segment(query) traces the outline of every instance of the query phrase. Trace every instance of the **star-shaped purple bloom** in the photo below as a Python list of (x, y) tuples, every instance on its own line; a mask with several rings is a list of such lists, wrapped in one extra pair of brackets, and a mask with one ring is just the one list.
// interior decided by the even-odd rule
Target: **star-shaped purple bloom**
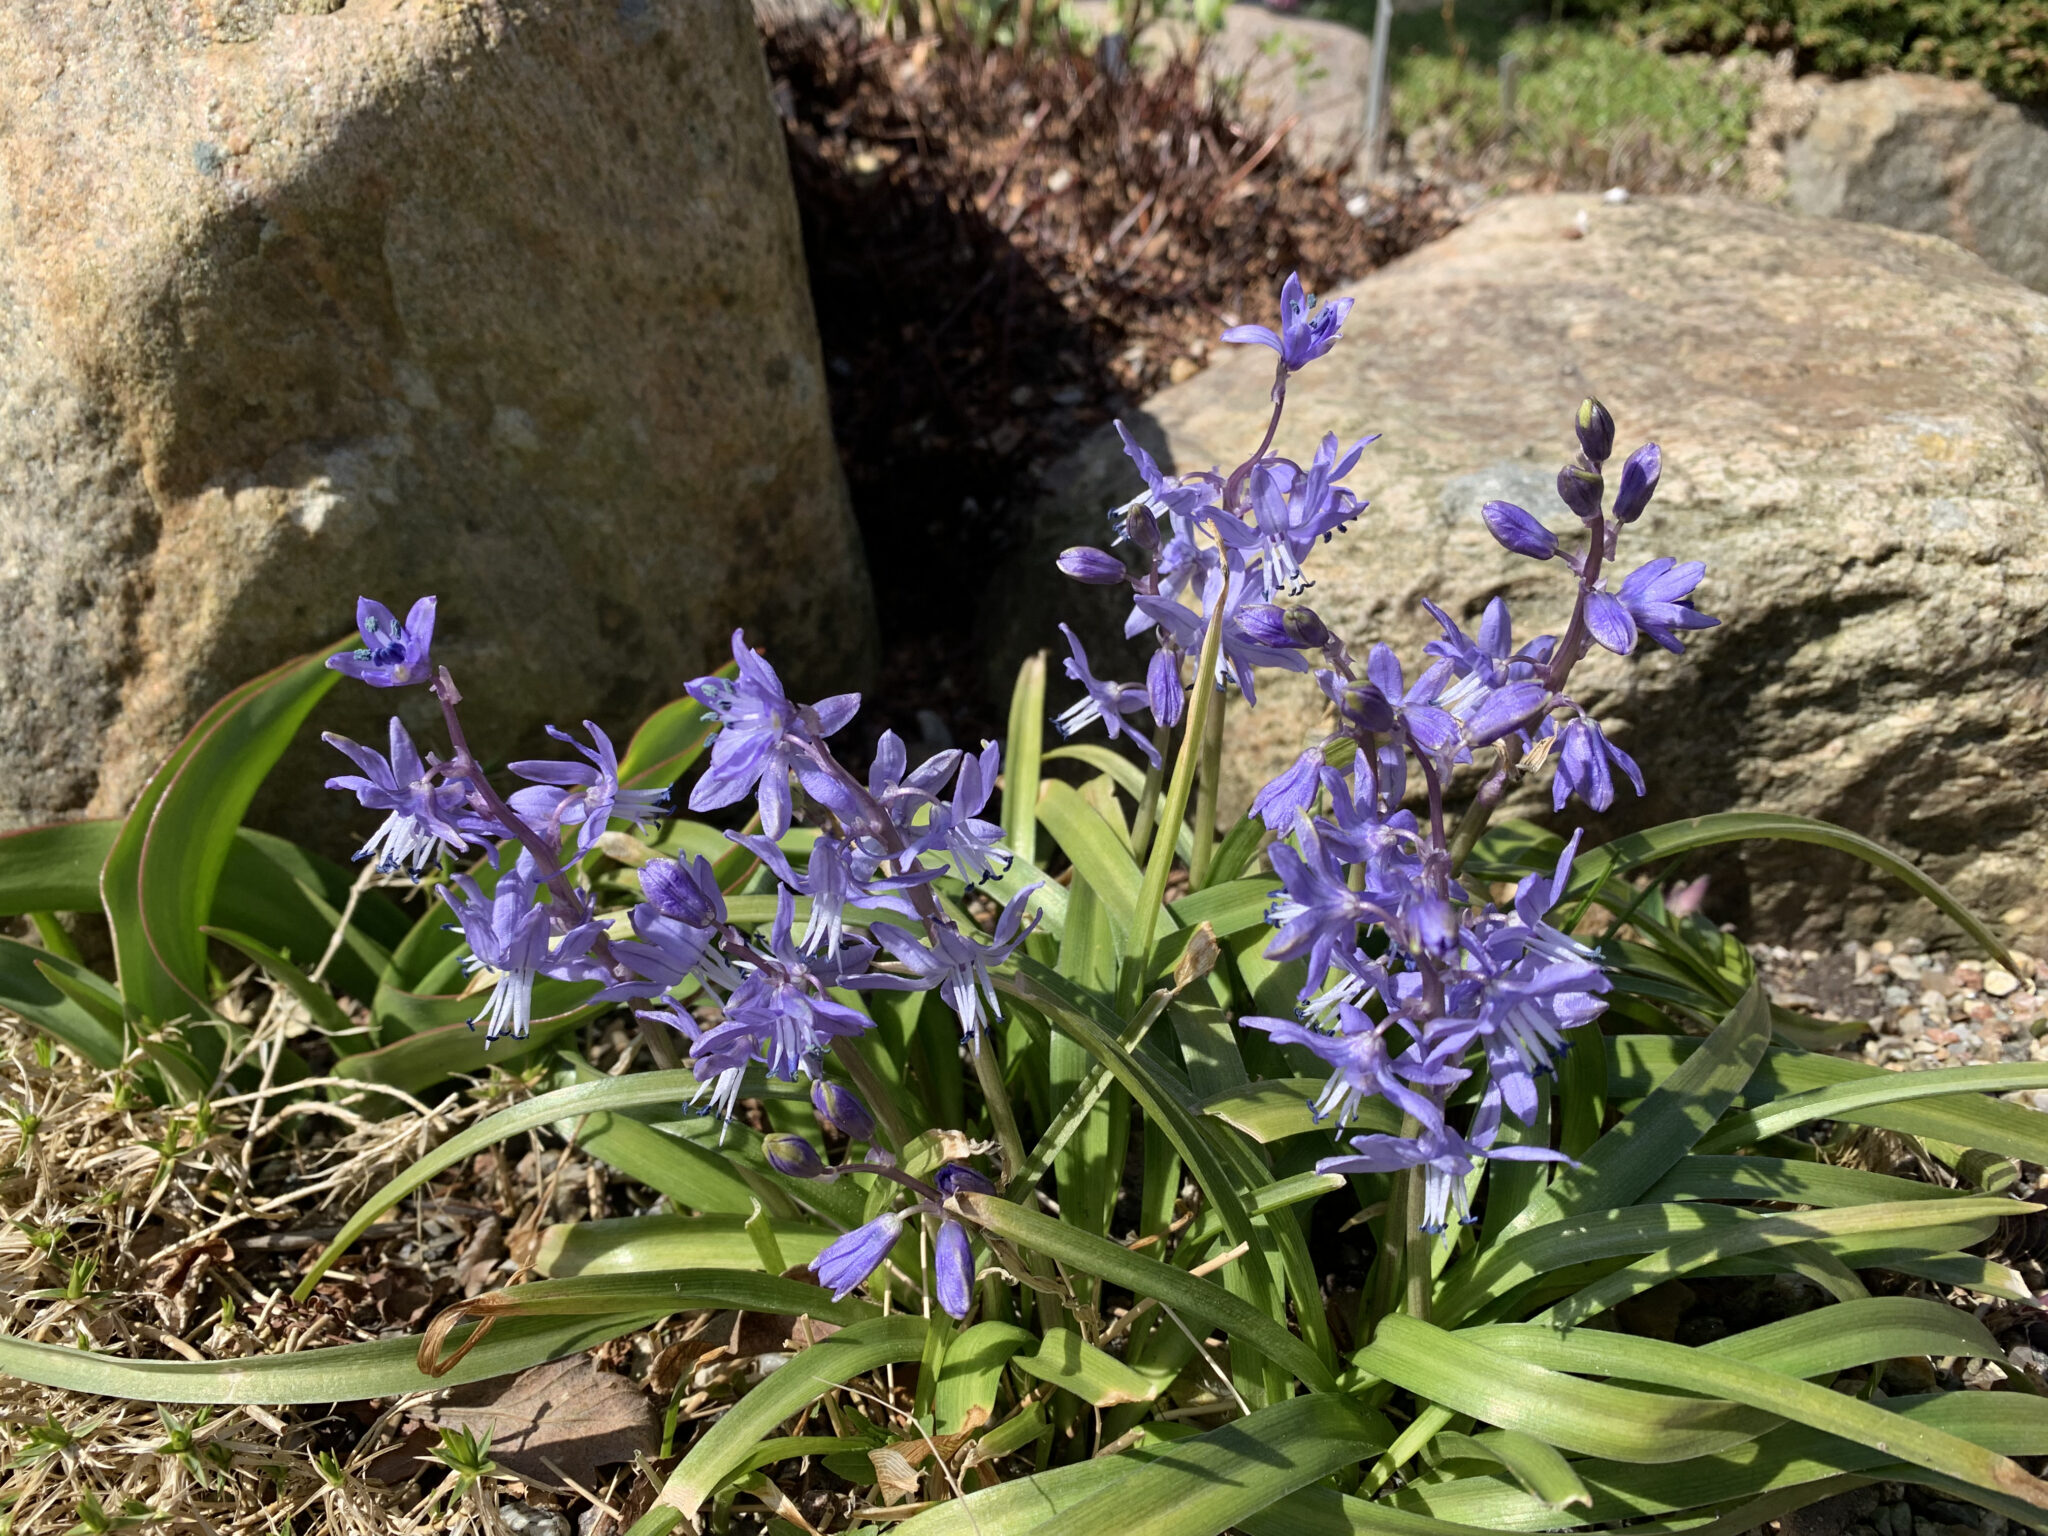
[(1614, 595), (1598, 589), (1588, 596), (1587, 627), (1601, 645), (1623, 656), (1633, 652), (1639, 633), (1669, 652), (1683, 653), (1684, 647), (1677, 633), (1717, 626), (1720, 620), (1698, 612), (1690, 598), (1704, 576), (1704, 564), (1696, 561), (1679, 564), (1669, 557), (1660, 557), (1641, 566), (1625, 578)]
[(1082, 643), (1071, 627), (1063, 623), (1059, 627), (1066, 636), (1072, 655), (1063, 664), (1067, 676), (1082, 685), (1085, 696), (1055, 718), (1055, 725), (1065, 739), (1100, 719), (1112, 739), (1128, 735), (1150, 764), (1159, 767), (1162, 755), (1146, 734), (1127, 718), (1149, 704), (1148, 690), (1132, 685), (1098, 680), (1094, 675)]
[(824, 785), (830, 778), (816, 769), (808, 745), (833, 735), (853, 718), (860, 704), (859, 694), (839, 694), (800, 708), (789, 700), (772, 665), (746, 647), (742, 630), (734, 630), (731, 649), (740, 674), (735, 681), (712, 675), (687, 683), (686, 690), (719, 722), (708, 769), (690, 792), (689, 808), (702, 812), (727, 806), (756, 790), (764, 828), (771, 837), (780, 838), (789, 828), (792, 804), (788, 779), (791, 770), (803, 775), (808, 789), (814, 777)]
[(1225, 331), (1220, 338), (1226, 342), (1267, 346), (1279, 354), (1282, 367), (1289, 372), (1297, 371), (1329, 351), (1341, 334), (1341, 327), (1355, 301), (1343, 297), (1317, 309), (1314, 298), (1305, 294), (1298, 272), (1285, 279), (1281, 295), (1281, 328), (1278, 334), (1266, 326), (1240, 325)]
[(1568, 1156), (1537, 1145), (1495, 1147), (1501, 1120), (1501, 1099), (1490, 1089), (1476, 1110), (1470, 1135), (1463, 1135), (1447, 1125), (1424, 1129), (1416, 1136), (1366, 1135), (1352, 1139), (1353, 1155), (1319, 1160), (1317, 1173), (1382, 1173), (1417, 1167), (1425, 1168), (1425, 1231), (1441, 1232), (1453, 1211), (1461, 1222), (1472, 1221), (1465, 1183), (1476, 1166), (1489, 1159), (1570, 1162)]
[[(1620, 767), (1640, 797), (1644, 792), (1644, 782), (1639, 768), (1630, 755), (1609, 741), (1599, 724), (1582, 714), (1555, 728), (1558, 765), (1553, 782), (1553, 808), (1560, 811), (1574, 793), (1593, 810), (1603, 812), (1610, 808), (1614, 798), (1613, 767)], [(1554, 726), (1546, 721), (1544, 734), (1550, 734)]]
[(858, 978), (851, 985), (888, 990), (938, 990), (958, 1019), (963, 1037), (976, 1040), (984, 1025), (984, 1007), (989, 1018), (1001, 1018), (1000, 1002), (989, 972), (1008, 958), (1038, 924), (1036, 913), (1027, 924), (1023, 919), (1024, 908), (1040, 887), (1035, 883), (1014, 895), (1003, 909), (987, 942), (980, 942), (948, 924), (940, 924), (925, 943), (917, 935), (889, 923), (877, 922), (870, 927), (874, 939), (910, 973), (903, 977), (872, 974)]
[(995, 742), (984, 742), (980, 755), (962, 757), (951, 802), (936, 806), (920, 845), (921, 851), (944, 854), (951, 862), (956, 876), (970, 886), (1002, 877), (1013, 858), (1002, 846), (1003, 828), (979, 817), (994, 792), (1001, 768), (1001, 749)]
[(582, 979), (595, 973), (584, 957), (600, 933), (596, 923), (578, 921), (551, 946), (550, 942), (555, 910), (537, 900), (540, 884), (531, 853), (522, 851), (514, 868), (500, 877), (488, 897), (471, 876), (459, 875), (439, 893), (457, 919), (472, 953), (464, 965), (473, 972), (488, 969), (499, 973), (485, 1010), (470, 1022), (486, 1024), (487, 1043), (505, 1032), (524, 1039), (530, 1029), (532, 988), (537, 975), (546, 974), (567, 979)]
[(415, 878), (444, 849), (457, 853), (472, 842), (464, 827), (465, 786), (459, 782), (436, 783), (401, 722), (394, 715), (389, 724), (390, 758), (334, 733), (323, 733), (323, 740), (354, 760), (362, 774), (328, 778), (326, 788), (352, 791), (363, 806), (390, 814), (355, 857), (375, 857), (378, 869), (387, 873), (403, 869)]
[(578, 827), (577, 847), (583, 851), (593, 846), (615, 816), (644, 832), (667, 811), (668, 790), (625, 790), (620, 787), (618, 757), (610, 737), (593, 721), (582, 722), (594, 745), (588, 748), (550, 724), (547, 734), (572, 747), (588, 760), (586, 764), (551, 760), (521, 760), (510, 763), (511, 771), (530, 782), (531, 787), (514, 792), (507, 803), (528, 825), (549, 838), (558, 838), (563, 827)]
[(430, 681), (432, 673), (430, 651), (436, 615), (436, 597), (426, 596), (414, 602), (403, 624), (382, 604), (364, 596), (358, 599), (357, 618), (363, 646), (355, 651), (330, 657), (325, 665), (348, 676), (377, 687), (405, 686)]
[(1317, 1122), (1334, 1117), (1339, 1128), (1349, 1124), (1364, 1098), (1381, 1096), (1426, 1127), (1441, 1125), (1442, 1111), (1435, 1102), (1412, 1089), (1397, 1073), (1395, 1059), (1386, 1046), (1383, 1025), (1378, 1025), (1360, 1009), (1347, 1003), (1338, 1007), (1338, 1028), (1333, 1034), (1290, 1020), (1258, 1016), (1242, 1017), (1239, 1024), (1265, 1031), (1277, 1044), (1302, 1045), (1332, 1069), (1331, 1079), (1311, 1106)]

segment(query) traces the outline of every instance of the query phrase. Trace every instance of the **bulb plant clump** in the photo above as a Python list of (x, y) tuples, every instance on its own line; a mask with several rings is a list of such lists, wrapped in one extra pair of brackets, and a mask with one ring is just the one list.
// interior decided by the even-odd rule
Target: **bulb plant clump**
[[(2048, 1085), (2039, 1063), (1890, 1074), (1829, 1053), (1845, 1030), (1771, 1004), (1742, 944), (1663, 889), (1662, 867), (1701, 849), (1767, 836), (1853, 853), (1911, 887), (1993, 955), (1999, 938), (1898, 855), (1824, 823), (1730, 811), (1600, 842), (1500, 816), (1510, 796), (1595, 819), (1645, 780), (1583, 687), (1582, 661), (1687, 645), (1720, 622), (1695, 602), (1707, 573), (1657, 526), (1658, 445), (1623, 453), (1601, 402), (1580, 404), (1552, 510), (1493, 501), (1472, 510), (1506, 552), (1559, 571), (1553, 628), (1520, 641), (1504, 598), (1468, 617), (1426, 601), (1437, 635), (1409, 657), (1310, 606), (1318, 548), (1382, 516), (1360, 493), (1374, 440), (1324, 435), (1301, 460), (1277, 451), (1291, 380), (1342, 344), (1353, 301), (1318, 303), (1289, 279), (1277, 327), (1235, 326), (1223, 340), (1274, 354), (1265, 432), (1241, 464), (1169, 474), (1124, 430), (1138, 491), (1110, 513), (1107, 540), (1057, 557), (1066, 577), (1127, 596), (1119, 656), (1061, 623), (1069, 703), (1050, 706), (1044, 655), (1020, 671), (1006, 741), (920, 756), (886, 730), (864, 764), (848, 752), (857, 694), (798, 702), (747, 637), (620, 750), (597, 722), (551, 734), (573, 757), (513, 761), (503, 790), (470, 747), (428, 596), (399, 617), (366, 597), (333, 674), (432, 697), (444, 740), (429, 751), (394, 717), (384, 751), (328, 735), (354, 769), (328, 781), (383, 817), (358, 857), (432, 907), (371, 971), (372, 1047), (336, 1070), (413, 1090), (492, 1062), (540, 1073), (536, 1095), (477, 1122), (385, 1185), (307, 1268), (300, 1299), (370, 1226), (455, 1160), (524, 1133), (576, 1123), (588, 1154), (663, 1194), (661, 1215), (556, 1224), (538, 1238), (530, 1280), (444, 1310), (405, 1363), (321, 1350), (236, 1377), (251, 1401), (332, 1401), (508, 1372), (695, 1310), (737, 1309), (784, 1320), (792, 1352), (678, 1446), (633, 1534), (726, 1527), (745, 1509), (830, 1531), (1267, 1533), (1585, 1529), (1744, 1531), (1866, 1483), (1910, 1483), (2038, 1528), (2048, 1505), (2048, 1393), (2004, 1349), (2033, 1306), (2010, 1193), (2021, 1164), (2048, 1164), (2048, 1132), (1999, 1094)], [(1323, 700), (1319, 735), (1220, 827), (1229, 715), (1284, 675)], [(577, 1024), (625, 1009), (656, 1066), (607, 1076), (572, 1048)], [(111, 1390), (228, 1391), (214, 1367), (135, 1362)], [(1706, 1311), (1693, 1344), (1636, 1325), (1650, 1292)], [(65, 1350), (0, 1338), (0, 1370), (63, 1383)], [(249, 941), (283, 986), (335, 1011), (330, 982)], [(1931, 1364), (1911, 1392), (1887, 1361)]]

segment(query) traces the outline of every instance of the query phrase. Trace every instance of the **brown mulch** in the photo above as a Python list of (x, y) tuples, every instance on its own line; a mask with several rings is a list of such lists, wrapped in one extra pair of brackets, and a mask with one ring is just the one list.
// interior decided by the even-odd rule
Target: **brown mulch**
[(1350, 212), (1337, 172), (1296, 163), (1281, 126), (1250, 119), (1210, 92), (1192, 56), (1113, 73), (1077, 45), (1042, 48), (1019, 60), (1008, 51), (885, 39), (843, 17), (767, 23), (763, 39), (787, 136), (840, 449), (874, 573), (888, 657), (876, 719), (915, 739), (999, 733), (976, 689), (968, 639), (974, 603), (1021, 534), (1039, 472), (1149, 393), (1198, 371), (1224, 327), (1275, 319), (1280, 281), (1297, 270), (1311, 291), (1357, 278), (1450, 229), (1456, 218), (1442, 189), (1419, 184), (1374, 187), (1364, 217)]

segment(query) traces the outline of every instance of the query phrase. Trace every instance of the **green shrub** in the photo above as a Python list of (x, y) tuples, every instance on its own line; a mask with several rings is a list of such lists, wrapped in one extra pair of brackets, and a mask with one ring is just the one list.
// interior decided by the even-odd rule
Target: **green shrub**
[(1801, 66), (1844, 77), (1889, 68), (1981, 81), (1995, 93), (2022, 102), (2048, 102), (2048, 0), (1577, 0), (1576, 11), (1625, 22), (1625, 31), (1654, 35), (1668, 48), (1724, 51), (1743, 45), (1794, 49)]

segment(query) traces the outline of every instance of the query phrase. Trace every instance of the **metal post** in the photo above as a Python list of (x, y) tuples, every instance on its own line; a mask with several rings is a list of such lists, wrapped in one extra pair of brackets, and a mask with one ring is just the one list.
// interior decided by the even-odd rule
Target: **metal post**
[(1369, 177), (1379, 174), (1384, 146), (1384, 121), (1386, 117), (1393, 0), (1377, 0), (1371, 55), (1365, 130), (1364, 172)]

